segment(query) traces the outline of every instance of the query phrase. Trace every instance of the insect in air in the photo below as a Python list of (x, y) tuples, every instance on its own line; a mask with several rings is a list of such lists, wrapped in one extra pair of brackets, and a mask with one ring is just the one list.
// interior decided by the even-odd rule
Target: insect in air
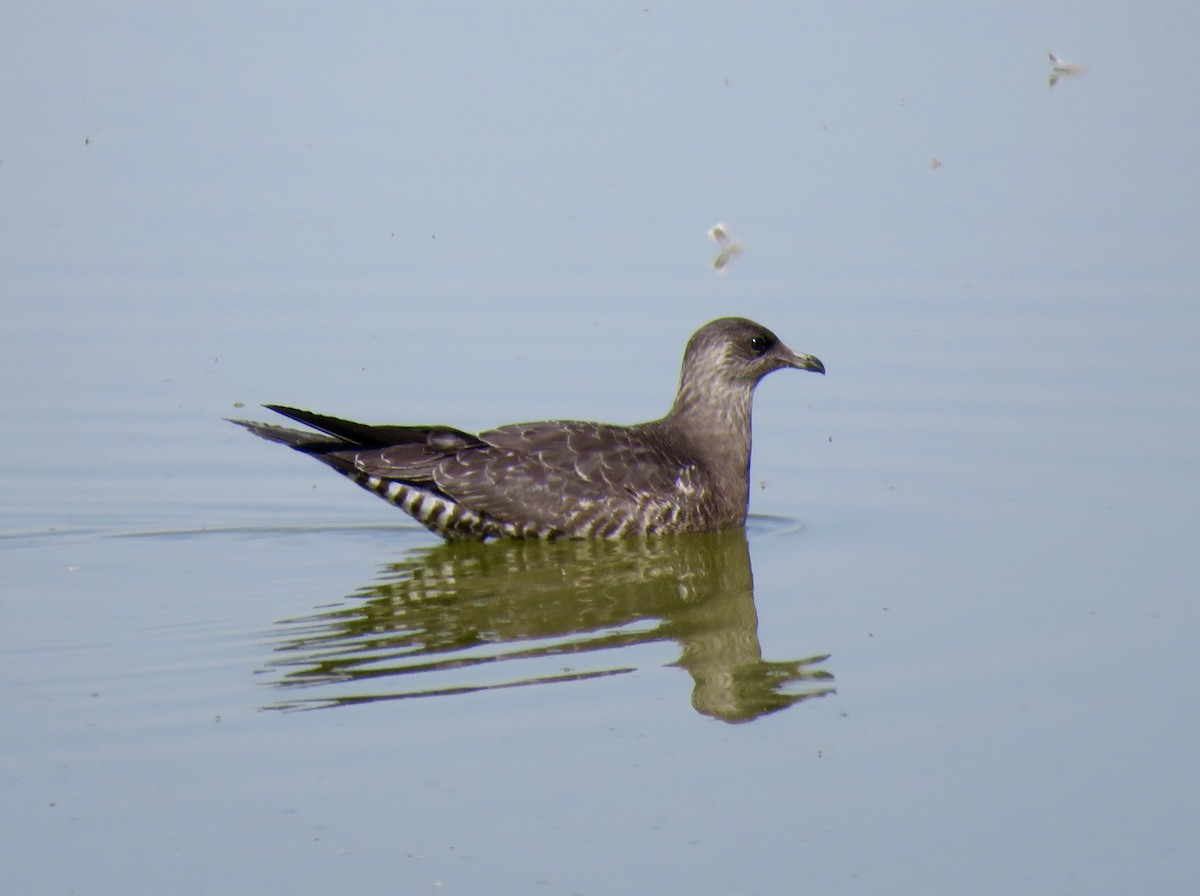
[(1067, 61), (1058, 56), (1052, 51), (1048, 51), (1048, 60), (1051, 67), (1051, 72), (1048, 78), (1050, 88), (1054, 87), (1061, 77), (1069, 75), (1076, 74), (1086, 71), (1085, 66)]
[(708, 230), (708, 235), (721, 249), (712, 261), (712, 268), (718, 272), (723, 272), (732, 261), (744, 251), (744, 247), (742, 243), (731, 235), (724, 224), (718, 223)]

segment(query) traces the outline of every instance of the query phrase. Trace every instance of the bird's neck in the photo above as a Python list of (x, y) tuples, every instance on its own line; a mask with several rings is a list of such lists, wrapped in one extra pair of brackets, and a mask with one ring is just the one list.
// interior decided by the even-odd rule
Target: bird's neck
[(668, 416), (680, 432), (686, 433), (690, 443), (689, 447), (730, 491), (726, 498), (745, 507), (748, 497), (748, 477), (751, 448), (751, 425), (752, 389), (739, 386), (713, 389), (711, 384), (693, 384), (684, 381)]

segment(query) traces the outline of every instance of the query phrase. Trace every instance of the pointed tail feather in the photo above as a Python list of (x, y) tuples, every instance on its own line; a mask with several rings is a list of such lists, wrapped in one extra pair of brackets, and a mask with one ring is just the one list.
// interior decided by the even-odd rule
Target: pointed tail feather
[(230, 422), (242, 427), (255, 435), (268, 441), (279, 443), (311, 456), (329, 466), (339, 473), (358, 481), (361, 475), (355, 468), (354, 457), (357, 447), (343, 439), (333, 438), (323, 433), (310, 432), (254, 421), (226, 418)]
[(267, 440), (285, 445), (308, 453), (352, 447), (343, 439), (331, 438), (327, 434), (310, 432), (254, 421), (224, 417), (226, 421), (242, 427), (255, 435)]

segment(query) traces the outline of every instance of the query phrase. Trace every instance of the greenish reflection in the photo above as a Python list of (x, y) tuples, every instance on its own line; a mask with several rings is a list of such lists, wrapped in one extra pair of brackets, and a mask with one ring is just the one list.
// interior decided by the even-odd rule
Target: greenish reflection
[(378, 580), (350, 596), (351, 601), (309, 616), (281, 621), (285, 633), (270, 667), (282, 676), (274, 683), (285, 690), (315, 688), (324, 694), (279, 700), (268, 709), (314, 708), (587, 679), (635, 671), (636, 656), (630, 647), (674, 639), (682, 648), (676, 664), (693, 677), (691, 703), (699, 713), (729, 722), (743, 722), (834, 691), (833, 675), (818, 666), (828, 655), (780, 661), (762, 659), (746, 534), (737, 532), (608, 541), (515, 541), (443, 543), (384, 566)]

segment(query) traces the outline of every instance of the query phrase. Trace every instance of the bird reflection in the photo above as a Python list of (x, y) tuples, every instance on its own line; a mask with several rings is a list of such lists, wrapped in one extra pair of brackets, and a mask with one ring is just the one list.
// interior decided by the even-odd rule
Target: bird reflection
[(400, 561), (385, 564), (376, 580), (327, 610), (280, 622), (278, 645), (268, 671), (279, 676), (272, 684), (292, 693), (267, 708), (305, 709), (588, 679), (635, 671), (645, 654), (635, 647), (674, 639), (682, 649), (676, 664), (693, 677), (691, 703), (699, 713), (728, 722), (743, 722), (834, 691), (832, 674), (818, 667), (828, 655), (781, 661), (764, 661), (759, 643), (748, 547), (744, 532), (740, 531), (605, 541), (541, 541), (451, 542), (420, 550)]

